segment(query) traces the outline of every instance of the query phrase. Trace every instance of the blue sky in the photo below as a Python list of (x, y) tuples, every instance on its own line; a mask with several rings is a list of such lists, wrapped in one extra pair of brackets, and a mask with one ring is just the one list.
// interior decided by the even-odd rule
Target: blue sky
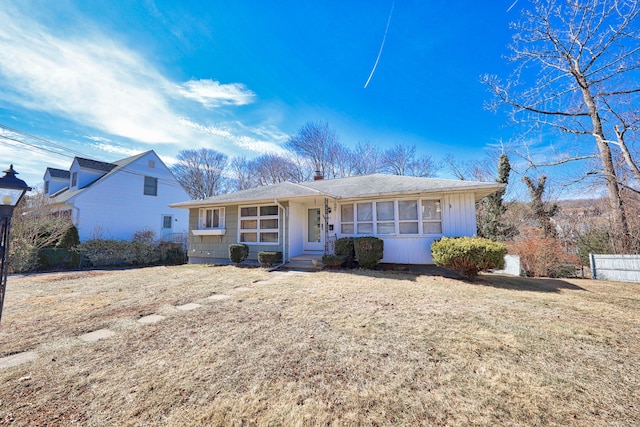
[[(485, 111), (482, 105), (490, 96), (479, 80), (482, 73), (508, 74), (507, 47), (512, 36), (507, 25), (519, 16), (519, 4), (510, 9), (514, 1), (472, 2), (394, 0), (360, 1), (151, 1), (0, 1), (0, 124), (52, 142), (57, 146), (0, 129), (0, 154), (7, 166), (10, 162), (30, 185), (40, 185), (46, 166), (68, 168), (75, 154), (109, 162), (153, 148), (170, 166), (179, 150), (203, 147), (249, 158), (268, 152), (280, 152), (287, 138), (308, 121), (327, 121), (347, 147), (368, 140), (384, 149), (399, 143), (417, 146), (419, 152), (440, 159), (450, 152), (462, 161), (484, 158), (486, 150), (510, 139), (506, 116)], [(379, 53), (388, 21), (389, 25), (380, 59), (368, 86), (364, 88)], [(45, 146), (49, 151), (37, 149), (31, 145)]]

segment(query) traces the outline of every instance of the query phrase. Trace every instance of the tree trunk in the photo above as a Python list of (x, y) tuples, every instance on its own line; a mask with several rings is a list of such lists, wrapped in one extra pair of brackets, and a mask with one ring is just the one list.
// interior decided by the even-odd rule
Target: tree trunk
[(573, 73), (581, 89), (584, 100), (588, 108), (593, 127), (593, 132), (599, 152), (599, 156), (601, 160), (608, 193), (609, 203), (618, 241), (620, 246), (616, 249), (623, 253), (628, 252), (630, 248), (630, 240), (629, 229), (624, 204), (620, 193), (620, 189), (612, 156), (611, 150), (605, 137), (601, 119), (587, 79), (578, 71), (574, 69)]

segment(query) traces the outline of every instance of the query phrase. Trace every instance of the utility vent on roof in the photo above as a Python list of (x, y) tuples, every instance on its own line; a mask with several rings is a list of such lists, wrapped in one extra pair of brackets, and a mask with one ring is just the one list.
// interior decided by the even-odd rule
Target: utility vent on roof
[(149, 160), (148, 162), (148, 166), (150, 169), (154, 169), (155, 168), (155, 164), (154, 160)]

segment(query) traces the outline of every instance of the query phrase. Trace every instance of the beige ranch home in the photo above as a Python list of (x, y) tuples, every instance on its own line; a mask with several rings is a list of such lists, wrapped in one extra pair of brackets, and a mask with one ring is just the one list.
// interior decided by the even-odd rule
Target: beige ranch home
[(354, 177), (298, 183), (285, 182), (202, 199), (175, 203), (169, 206), (189, 210), (189, 263), (229, 263), (228, 248), (231, 243), (246, 243), (250, 248), (249, 260), (256, 260), (259, 251), (282, 251), (285, 263), (301, 257), (320, 259), (324, 253), (332, 253), (334, 240), (343, 237), (375, 236), (384, 240), (384, 256), (381, 262), (404, 264), (432, 264), (431, 242), (444, 236), (473, 236), (476, 232), (476, 202), (503, 187), (504, 184), (375, 174)]

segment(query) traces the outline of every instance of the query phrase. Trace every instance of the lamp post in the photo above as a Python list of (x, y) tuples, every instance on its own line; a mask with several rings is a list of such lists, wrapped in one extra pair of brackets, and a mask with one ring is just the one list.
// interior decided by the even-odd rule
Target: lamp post
[(7, 261), (9, 246), (11, 219), (15, 208), (26, 192), (32, 189), (23, 181), (16, 177), (17, 172), (13, 168), (13, 164), (8, 169), (4, 171), (5, 176), (0, 178), (0, 320), (1, 322), (8, 270)]

